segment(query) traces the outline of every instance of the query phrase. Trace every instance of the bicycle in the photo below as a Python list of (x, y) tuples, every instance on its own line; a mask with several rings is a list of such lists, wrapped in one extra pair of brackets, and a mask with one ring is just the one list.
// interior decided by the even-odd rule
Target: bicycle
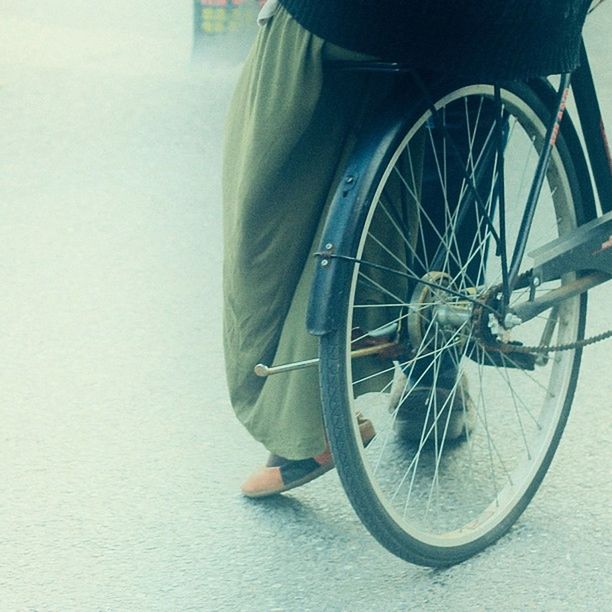
[[(335, 194), (325, 223), (307, 319), (308, 331), (320, 337), (319, 359), (271, 367), (259, 365), (255, 372), (263, 376), (319, 364), (324, 421), (341, 482), (359, 518), (378, 541), (398, 557), (426, 566), (449, 566), (473, 556), (507, 532), (531, 501), (551, 462), (570, 412), (584, 345), (611, 336), (612, 332), (585, 340), (586, 292), (612, 277), (612, 165), (584, 44), (580, 69), (560, 77), (557, 88), (546, 78), (522, 82), (450, 81), (426, 82), (406, 65), (376, 62), (343, 62), (333, 68), (393, 76), (395, 90), (384, 110), (369, 116)], [(378, 435), (364, 446), (357, 425), (357, 411), (373, 421)], [(571, 82), (586, 150), (565, 108)]]

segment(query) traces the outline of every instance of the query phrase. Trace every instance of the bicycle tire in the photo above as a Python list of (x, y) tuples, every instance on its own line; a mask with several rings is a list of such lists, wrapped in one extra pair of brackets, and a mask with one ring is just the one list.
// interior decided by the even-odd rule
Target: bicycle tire
[[(489, 312), (480, 305), (480, 324), (472, 306), (485, 301), (484, 293), (501, 280), (492, 273), (499, 264), (482, 206), (484, 201), (491, 225), (499, 230), (498, 176), (510, 176), (505, 185), (507, 203), (516, 178), (515, 162), (523, 161), (524, 147), (537, 153), (541, 147), (552, 110), (527, 83), (508, 83), (500, 87), (499, 99), (505, 116), (504, 174), (488, 139), (498, 124), (482, 122), (483, 108), (494, 103), (496, 90), (488, 83), (442, 87), (429, 103), (421, 102), (401, 112), (402, 120), (386, 122), (355, 151), (350, 175), (361, 211), (330, 213), (321, 247), (333, 250), (327, 294), (334, 296), (334, 328), (320, 337), (320, 378), (325, 425), (341, 481), (354, 510), (372, 535), (393, 554), (416, 564), (437, 567), (457, 564), (485, 548), (509, 530), (530, 502), (549, 467), (568, 418), (580, 368), (580, 349), (552, 357), (529, 374), (518, 357), (501, 357), (482, 348), (483, 320)], [(591, 195), (583, 193), (587, 180), (582, 150), (568, 124), (557, 140), (532, 233), (530, 247), (569, 232), (590, 215)], [(569, 300), (543, 324), (535, 320), (510, 331), (492, 327), (508, 340), (534, 344), (537, 336), (568, 342), (584, 337), (586, 295)], [(433, 124), (458, 111), (464, 112), (465, 141), (470, 149), (463, 159), (464, 172), (487, 187), (484, 198), (469, 197), (465, 175), (458, 183), (448, 176), (449, 160), (441, 160), (450, 150), (457, 159), (457, 149), (448, 133), (432, 137)], [(371, 343), (398, 321), (406, 323), (402, 335), (403, 356), (350, 358), (356, 335)], [(442, 205), (443, 213), (434, 220), (421, 198), (428, 190), (414, 169), (421, 154), (422, 177), (431, 164), (442, 195), (428, 200)], [(366, 448), (362, 446), (355, 414), (359, 411), (374, 422), (378, 435)], [(439, 324), (440, 312), (458, 313), (460, 304), (471, 299), (469, 322)], [(507, 206), (503, 215), (507, 240), (514, 230), (516, 211)], [(410, 221), (410, 201), (419, 214), (419, 222)], [(344, 243), (337, 248), (330, 235), (345, 235)], [(541, 229), (554, 230), (551, 235), (532, 238)], [(346, 185), (341, 185), (336, 200), (346, 197)], [(431, 249), (432, 236), (446, 247)], [(521, 169), (523, 177), (531, 176), (531, 168)], [(510, 150), (520, 136), (516, 155)], [(543, 405), (530, 410), (536, 399)], [(491, 385), (503, 384), (503, 393)], [(482, 127), (487, 135), (476, 135)]]

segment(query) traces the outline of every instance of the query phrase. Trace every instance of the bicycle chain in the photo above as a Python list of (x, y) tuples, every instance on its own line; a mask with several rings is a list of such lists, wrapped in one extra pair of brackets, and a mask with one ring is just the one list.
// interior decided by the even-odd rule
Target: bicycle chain
[(517, 345), (504, 342), (500, 342), (494, 346), (483, 344), (483, 348), (490, 351), (505, 353), (544, 354), (551, 352), (559, 352), (577, 349), (605, 340), (612, 337), (612, 330), (607, 331), (597, 335), (570, 343), (557, 345), (547, 345), (533, 346)]
[[(569, 343), (554, 345), (527, 346), (520, 344), (514, 344), (510, 342), (497, 341), (493, 346), (485, 343), (480, 345), (486, 350), (502, 353), (541, 354), (579, 349), (602, 341), (612, 337), (612, 329), (605, 332), (586, 338)], [(482, 313), (483, 309), (481, 306), (475, 316), (476, 323), (481, 330), (482, 323)], [(490, 288), (485, 295), (496, 295), (502, 288), (502, 284)], [(530, 276), (531, 269), (518, 277), (517, 281), (524, 280)]]

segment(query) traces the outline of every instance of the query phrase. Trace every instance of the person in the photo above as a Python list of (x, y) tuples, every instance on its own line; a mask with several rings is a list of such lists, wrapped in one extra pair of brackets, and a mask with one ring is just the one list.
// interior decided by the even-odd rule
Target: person
[[(253, 473), (241, 487), (245, 496), (258, 497), (276, 494), (312, 480), (333, 467), (322, 421), (317, 369), (305, 369), (264, 379), (252, 373), (256, 363), (284, 363), (316, 357), (318, 341), (305, 330), (305, 313), (314, 267), (311, 255), (317, 247), (326, 208), (344, 163), (351, 150), (365, 102), (375, 105), (383, 94), (370, 87), (366, 73), (327, 74), (325, 64), (337, 60), (379, 59), (407, 62), (419, 70), (500, 78), (526, 78), (572, 70), (578, 64), (580, 32), (590, 0), (430, 0), (325, 0), (268, 0), (260, 14), (260, 29), (238, 81), (227, 117), (223, 166), (224, 288), (224, 346), (230, 399), (236, 415), (252, 436), (271, 452), (267, 464)], [(358, 424), (365, 444), (374, 436), (373, 424), (362, 418)]]

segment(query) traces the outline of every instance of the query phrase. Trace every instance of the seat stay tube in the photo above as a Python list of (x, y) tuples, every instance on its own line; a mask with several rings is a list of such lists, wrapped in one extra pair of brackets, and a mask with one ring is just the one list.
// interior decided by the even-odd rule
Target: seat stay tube
[(540, 155), (534, 178), (523, 215), (517, 238), (517, 243), (514, 249), (509, 270), (507, 290), (508, 294), (504, 296), (504, 303), (508, 305), (510, 297), (516, 286), (522, 261), (525, 253), (527, 243), (537, 204), (549, 165), (550, 160), (556, 141), (566, 106), (571, 77), (569, 73), (561, 75), (561, 80), (557, 94), (556, 110), (548, 127), (544, 142), (544, 147)]
[(501, 95), (500, 88), (497, 84), (494, 89), (494, 96), (496, 111), (495, 129), (498, 159), (498, 174), (496, 182), (496, 186), (499, 215), (499, 226), (500, 240), (497, 246), (497, 249), (500, 256), (502, 272), (502, 292), (504, 296), (504, 310), (509, 304), (510, 292), (508, 270), (506, 235), (506, 217), (504, 156), (506, 143), (506, 139), (504, 135), (504, 112), (501, 101)]

